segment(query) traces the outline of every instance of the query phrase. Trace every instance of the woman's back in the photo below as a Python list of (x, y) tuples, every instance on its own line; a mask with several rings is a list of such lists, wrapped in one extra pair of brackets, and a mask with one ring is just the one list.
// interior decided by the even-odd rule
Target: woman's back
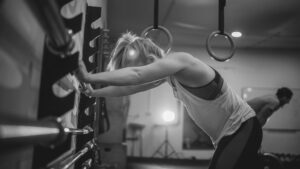
[(196, 94), (199, 91), (204, 87), (211, 84), (212, 81), (215, 81), (217, 75), (221, 76), (211, 67), (207, 65), (190, 55), (183, 53), (178, 53), (179, 57), (184, 57), (183, 62), (189, 66), (168, 79), (169, 84), (172, 86), (175, 97), (182, 101), (193, 121), (209, 135), (214, 143), (217, 143), (223, 136), (231, 134), (237, 130), (244, 121), (256, 115), (251, 108), (228, 86), (226, 82), (223, 83), (222, 77), (218, 77), (222, 81), (220, 88), (209, 88), (220, 92), (217, 98), (211, 99), (205, 99)]
[(179, 58), (182, 63), (186, 65), (184, 69), (174, 74), (174, 77), (182, 84), (189, 87), (198, 87), (203, 86), (207, 84), (214, 79), (215, 74), (213, 69), (203, 62), (197, 58), (187, 53), (181, 52), (176, 52), (166, 56), (169, 57), (175, 57)]

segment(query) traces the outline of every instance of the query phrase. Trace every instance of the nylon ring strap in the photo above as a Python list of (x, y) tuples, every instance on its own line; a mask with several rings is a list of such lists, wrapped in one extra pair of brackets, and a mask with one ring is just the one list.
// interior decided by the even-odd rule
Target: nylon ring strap
[(159, 9), (159, 5), (158, 0), (154, 0), (154, 16), (153, 23), (154, 21), (153, 26), (154, 29), (158, 29), (158, 21)]
[[(230, 60), (233, 56), (235, 52), (236, 48), (236, 47), (231, 36), (224, 31), (224, 9), (226, 4), (226, 0), (219, 0), (219, 12), (218, 17), (219, 15), (218, 22), (218, 31), (215, 31), (211, 33), (208, 37), (206, 41), (206, 48), (209, 55), (215, 60), (222, 62)], [(230, 45), (230, 53), (226, 55), (222, 56), (219, 56), (214, 53), (211, 47), (211, 42), (213, 38), (218, 36), (223, 36), (229, 41)]]
[(147, 37), (148, 34), (152, 31), (156, 31), (156, 30), (160, 31), (166, 35), (169, 41), (167, 46), (165, 50), (166, 53), (169, 53), (171, 49), (173, 42), (173, 37), (168, 29), (158, 24), (159, 8), (159, 0), (154, 0), (154, 12), (153, 25), (146, 28), (142, 31), (141, 36), (143, 37)]

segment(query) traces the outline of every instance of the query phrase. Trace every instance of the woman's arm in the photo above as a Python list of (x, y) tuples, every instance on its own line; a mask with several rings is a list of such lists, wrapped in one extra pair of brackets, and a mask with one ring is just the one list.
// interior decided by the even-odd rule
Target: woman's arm
[[(128, 67), (120, 69), (114, 71), (97, 73), (93, 74), (88, 73), (81, 70), (82, 74), (84, 78), (81, 78), (82, 81), (90, 83), (98, 83), (117, 86), (132, 85), (137, 85), (154, 81), (162, 79), (166, 77), (174, 74), (184, 69), (187, 65), (187, 63), (180, 54), (174, 54), (161, 59), (159, 59), (152, 63), (144, 66), (134, 67)], [(84, 64), (79, 66), (84, 69)]]
[(158, 86), (165, 82), (167, 80), (160, 80), (158, 81), (157, 81), (140, 85), (124, 86), (110, 86), (98, 89), (93, 89), (90, 87), (85, 91), (82, 92), (86, 94), (86, 95), (94, 97), (116, 97), (125, 96), (133, 94), (150, 89)]

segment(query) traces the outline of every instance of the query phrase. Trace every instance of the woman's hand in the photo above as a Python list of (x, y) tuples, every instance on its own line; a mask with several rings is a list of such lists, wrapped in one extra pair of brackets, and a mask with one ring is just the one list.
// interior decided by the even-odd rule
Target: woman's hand
[(94, 90), (90, 84), (88, 84), (83, 88), (82, 87), (81, 92), (87, 96), (93, 96)]
[(86, 67), (84, 63), (81, 59), (79, 59), (78, 64), (78, 70), (76, 72), (76, 77), (77, 77), (79, 81), (83, 82), (87, 82), (89, 74), (87, 71)]

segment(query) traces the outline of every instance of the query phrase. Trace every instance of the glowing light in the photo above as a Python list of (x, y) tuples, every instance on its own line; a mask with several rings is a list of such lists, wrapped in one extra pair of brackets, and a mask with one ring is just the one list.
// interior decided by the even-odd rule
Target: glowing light
[(131, 60), (136, 58), (137, 57), (137, 53), (136, 50), (132, 49), (129, 49), (128, 52), (128, 59)]
[(252, 88), (247, 88), (247, 92), (252, 92)]
[(241, 37), (242, 35), (242, 33), (237, 31), (235, 31), (231, 33), (231, 36), (237, 38)]
[(175, 120), (175, 113), (171, 111), (165, 111), (162, 115), (163, 120), (166, 122), (171, 122)]

